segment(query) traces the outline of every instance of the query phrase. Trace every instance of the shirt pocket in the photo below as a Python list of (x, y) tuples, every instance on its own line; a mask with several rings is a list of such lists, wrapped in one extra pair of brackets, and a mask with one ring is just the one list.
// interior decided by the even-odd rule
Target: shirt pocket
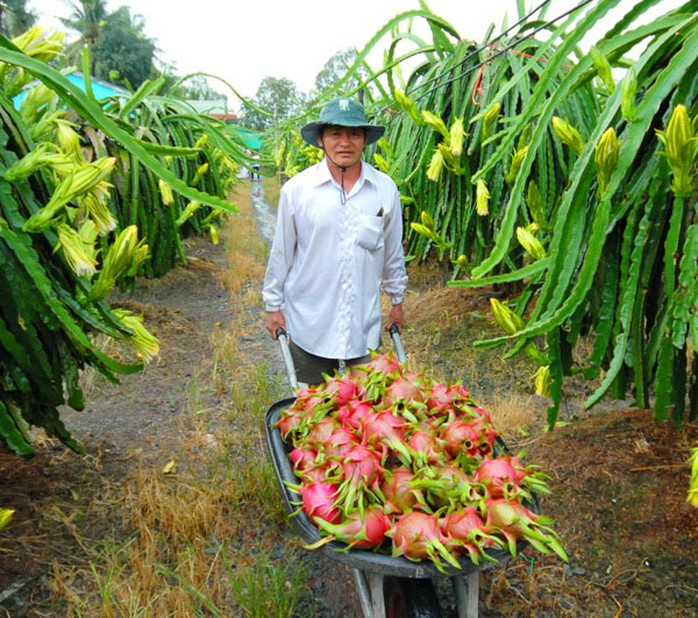
[(357, 214), (357, 225), (358, 229), (357, 238), (357, 244), (361, 247), (369, 251), (375, 251), (381, 249), (384, 244), (383, 218), (375, 215)]

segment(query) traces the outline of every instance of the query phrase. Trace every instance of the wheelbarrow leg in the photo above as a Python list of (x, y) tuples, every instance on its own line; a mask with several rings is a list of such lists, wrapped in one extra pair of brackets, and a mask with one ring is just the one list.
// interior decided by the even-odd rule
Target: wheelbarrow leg
[(353, 572), (364, 618), (386, 618), (383, 585), (383, 575), (374, 573), (366, 574), (359, 569), (354, 568)]
[(475, 571), (467, 575), (467, 579), (463, 576), (458, 576), (453, 578), (453, 583), (455, 590), (457, 602), (458, 618), (478, 618), (479, 582), (479, 571)]

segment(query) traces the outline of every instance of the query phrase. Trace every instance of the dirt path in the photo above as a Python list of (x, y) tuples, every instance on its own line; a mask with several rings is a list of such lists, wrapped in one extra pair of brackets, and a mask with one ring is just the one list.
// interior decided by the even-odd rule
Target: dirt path
[[(551, 433), (540, 433), (545, 406), (530, 395), (529, 368), (511, 368), (498, 352), (473, 359), (468, 346), (486, 322), (487, 294), (434, 287), (416, 274), (406, 305), (414, 331), (406, 335), (407, 352), (416, 363), (465, 380), (483, 402), (495, 408), (529, 407), (537, 421), (501, 421), (512, 446), (551, 475), (552, 495), (543, 501), (544, 512), (553, 518), (572, 560), (566, 565), (554, 558), (529, 553), (481, 576), (481, 616), (532, 616), (692, 618), (698, 614), (698, 511), (685, 504), (687, 469), (684, 465), (689, 445), (698, 441), (698, 425), (692, 424), (680, 435), (669, 426), (651, 423), (651, 412), (630, 409), (579, 415), (582, 392), (570, 390), (572, 403), (563, 418), (568, 424)], [(119, 294), (114, 300), (144, 311), (146, 322), (163, 344), (160, 358), (143, 373), (125, 378), (119, 387), (96, 378), (90, 386), (86, 412), (65, 411), (63, 421), (86, 447), (86, 455), (79, 456), (48, 440), (39, 444), (37, 456), (27, 461), (0, 450), (0, 505), (16, 508), (13, 525), (0, 534), (0, 615), (33, 618), (64, 615), (50, 576), (52, 562), (90, 570), (81, 542), (98, 541), (120, 530), (110, 505), (118, 504), (125, 480), (144, 464), (162, 469), (180, 443), (196, 431), (191, 422), (192, 398), (199, 409), (218, 414), (229, 404), (225, 393), (212, 379), (215, 369), (214, 342), (235, 321), (246, 363), (267, 367), (270, 378), (283, 372), (280, 356), (264, 330), (255, 283), (241, 292), (234, 307), (225, 284), (226, 248), (201, 238), (186, 242), (189, 264), (158, 280), (141, 282), (135, 294)], [(318, 618), (361, 616), (351, 573), (338, 569), (331, 560), (304, 553)], [(265, 237), (269, 235), (269, 216), (257, 187), (252, 195)], [(287, 542), (295, 542), (293, 531), (288, 528)]]

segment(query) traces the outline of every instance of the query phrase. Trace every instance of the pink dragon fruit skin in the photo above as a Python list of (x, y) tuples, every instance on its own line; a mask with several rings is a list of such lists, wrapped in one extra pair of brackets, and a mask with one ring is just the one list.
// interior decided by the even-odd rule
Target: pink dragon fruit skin
[(362, 549), (367, 549), (379, 547), (384, 542), (386, 533), (392, 525), (391, 519), (384, 513), (381, 507), (374, 505), (369, 507), (362, 513), (357, 510), (347, 515), (340, 523), (331, 524), (323, 520), (317, 520), (317, 524), (336, 539), (346, 543), (351, 547)]
[(397, 518), (392, 528), (386, 533), (392, 540), (394, 557), (403, 556), (409, 560), (418, 561), (423, 559), (430, 558), (439, 570), (444, 570), (442, 559), (449, 563), (456, 568), (461, 568), (453, 554), (444, 543), (445, 538), (442, 533), (438, 517), (435, 515), (415, 510), (407, 513)]
[(400, 467), (386, 472), (385, 477), (380, 487), (385, 500), (385, 506), (389, 513), (403, 513), (413, 509), (420, 501), (425, 501), (422, 492), (411, 487), (410, 483), (414, 478), (414, 473), (406, 467)]
[(298, 489), (302, 499), (302, 510), (312, 519), (317, 517), (331, 523), (338, 523), (341, 519), (341, 512), (334, 504), (338, 491), (337, 486), (333, 484), (325, 482), (318, 482), (306, 486), (302, 486)]
[(503, 456), (495, 458), (486, 457), (482, 462), (476, 471), (474, 477), (477, 482), (481, 483), (485, 486), (490, 497), (497, 498), (514, 496), (517, 492), (522, 481), (526, 478), (527, 474), (525, 469), (518, 458), (510, 456)]

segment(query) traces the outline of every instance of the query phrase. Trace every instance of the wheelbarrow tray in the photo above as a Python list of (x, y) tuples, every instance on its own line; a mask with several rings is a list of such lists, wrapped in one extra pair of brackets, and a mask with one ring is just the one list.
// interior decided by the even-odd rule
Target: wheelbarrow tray
[[(375, 551), (352, 548), (348, 550), (346, 544), (336, 541), (331, 541), (320, 547), (320, 551), (351, 568), (382, 575), (418, 579), (447, 576), (451, 577), (464, 576), (475, 572), (494, 567), (512, 556), (504, 550), (488, 550), (488, 555), (496, 559), (497, 563), (486, 560), (477, 565), (468, 558), (459, 558), (460, 570), (448, 565), (444, 571), (439, 571), (430, 560), (415, 562), (402, 557), (395, 557)], [(295, 474), (288, 456), (289, 449), (275, 424), (279, 419), (280, 411), (293, 405), (295, 398), (287, 398), (276, 403), (267, 411), (265, 419), (265, 437), (270, 456), (281, 490), (286, 509), (289, 514), (295, 513), (290, 519), (305, 544), (313, 544), (324, 538), (319, 532), (318, 528), (304, 512), (299, 510), (302, 497), (287, 484), (299, 484), (299, 479)]]

